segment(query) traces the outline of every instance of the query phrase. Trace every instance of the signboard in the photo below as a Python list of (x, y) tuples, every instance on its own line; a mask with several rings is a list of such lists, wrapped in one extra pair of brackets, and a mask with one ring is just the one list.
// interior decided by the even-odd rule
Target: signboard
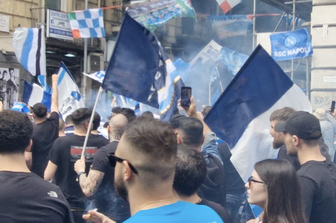
[(70, 24), (67, 13), (65, 13), (53, 10), (48, 9), (47, 12), (47, 37), (49, 37), (67, 40), (73, 40), (73, 37)]
[(323, 76), (323, 82), (328, 83), (336, 83), (336, 76)]
[(14, 103), (18, 101), (19, 89), (19, 81), (20, 83), (19, 74), (19, 69), (11, 68), (6, 68), (0, 67), (0, 98), (2, 98), (4, 109), (9, 109), (12, 107)]
[(274, 34), (273, 33), (270, 37), (272, 49), (272, 57), (276, 60), (280, 61), (283, 60), (287, 60), (306, 57), (312, 55), (313, 51), (311, 42), (310, 37), (306, 29), (301, 29), (299, 30), (293, 31)]
[(9, 16), (1, 15), (0, 13), (0, 31), (5, 32), (9, 32)]

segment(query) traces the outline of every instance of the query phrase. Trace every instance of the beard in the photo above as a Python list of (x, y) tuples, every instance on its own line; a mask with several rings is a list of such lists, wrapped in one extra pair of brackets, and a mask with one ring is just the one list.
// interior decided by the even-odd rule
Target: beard
[(128, 192), (124, 182), (122, 179), (123, 178), (118, 178), (120, 179), (115, 179), (114, 182), (114, 186), (117, 193), (120, 197), (127, 201), (128, 201)]
[(273, 140), (273, 143), (272, 144), (274, 149), (277, 149), (284, 145), (284, 143), (280, 141)]

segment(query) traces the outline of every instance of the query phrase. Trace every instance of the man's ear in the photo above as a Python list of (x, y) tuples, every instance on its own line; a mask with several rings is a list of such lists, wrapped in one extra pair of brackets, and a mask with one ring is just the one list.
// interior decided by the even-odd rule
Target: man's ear
[(122, 164), (124, 165), (124, 169), (123, 174), (124, 181), (129, 181), (132, 175), (133, 174), (134, 174), (131, 169), (128, 162), (125, 160), (124, 160)]
[(108, 133), (109, 135), (111, 130), (109, 124), (107, 127), (107, 128)]
[(298, 146), (300, 142), (300, 139), (295, 135), (293, 135), (292, 138), (293, 142), (295, 146)]
[(31, 152), (31, 148), (33, 144), (32, 138), (31, 140), (30, 138), (30, 142), (28, 146), (26, 147), (25, 152)]
[(182, 145), (183, 143), (181, 136), (178, 134), (177, 135), (177, 143), (178, 145)]

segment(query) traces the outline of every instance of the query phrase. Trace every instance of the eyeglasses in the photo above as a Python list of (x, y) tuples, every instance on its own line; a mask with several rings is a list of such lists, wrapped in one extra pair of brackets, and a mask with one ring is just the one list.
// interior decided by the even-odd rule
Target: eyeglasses
[(253, 179), (252, 176), (248, 178), (248, 184), (250, 188), (252, 183), (252, 182), (257, 183), (265, 184), (264, 183), (264, 182)]
[(126, 161), (129, 165), (131, 170), (136, 174), (138, 174), (138, 172), (134, 166), (128, 161), (125, 159), (120, 158), (116, 156), (112, 153), (111, 153), (107, 155), (109, 159), (110, 164), (114, 169), (116, 165), (116, 161), (117, 162), (123, 163), (121, 162)]

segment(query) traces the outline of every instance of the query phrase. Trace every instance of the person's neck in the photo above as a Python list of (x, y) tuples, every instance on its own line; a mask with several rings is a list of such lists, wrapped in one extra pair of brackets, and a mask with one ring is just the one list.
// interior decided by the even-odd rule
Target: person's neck
[(65, 131), (59, 131), (58, 136), (61, 137), (66, 136), (64, 132)]
[(74, 134), (80, 136), (86, 136), (87, 130), (82, 128), (78, 128), (74, 127)]
[(309, 161), (324, 161), (327, 159), (321, 154), (320, 149), (320, 147), (319, 146), (311, 147), (304, 146), (299, 149), (298, 148), (297, 156), (298, 154), (298, 159), (301, 165)]
[(91, 130), (91, 134), (95, 135), (99, 135), (99, 132), (96, 130)]
[(155, 188), (151, 188), (141, 189), (134, 188), (134, 190), (129, 190), (129, 201), (131, 213), (131, 215), (133, 215), (142, 210), (146, 210), (156, 208), (167, 205), (175, 203), (179, 200), (178, 195), (173, 190), (172, 185), (173, 184), (170, 183), (166, 184), (156, 185)]
[(30, 171), (27, 166), (25, 159), (24, 154), (19, 153), (17, 154), (9, 154), (3, 155), (5, 154), (0, 154), (0, 171), (4, 171), (21, 172), (25, 172), (29, 173)]
[(202, 201), (202, 197), (201, 199), (197, 194), (196, 192), (195, 194), (188, 196), (183, 195), (179, 194), (178, 194), (181, 200), (184, 201), (191, 203), (197, 204), (201, 202)]
[(41, 118), (43, 119), (35, 118), (34, 122), (35, 120), (35, 124), (39, 124), (45, 122), (47, 118)]

